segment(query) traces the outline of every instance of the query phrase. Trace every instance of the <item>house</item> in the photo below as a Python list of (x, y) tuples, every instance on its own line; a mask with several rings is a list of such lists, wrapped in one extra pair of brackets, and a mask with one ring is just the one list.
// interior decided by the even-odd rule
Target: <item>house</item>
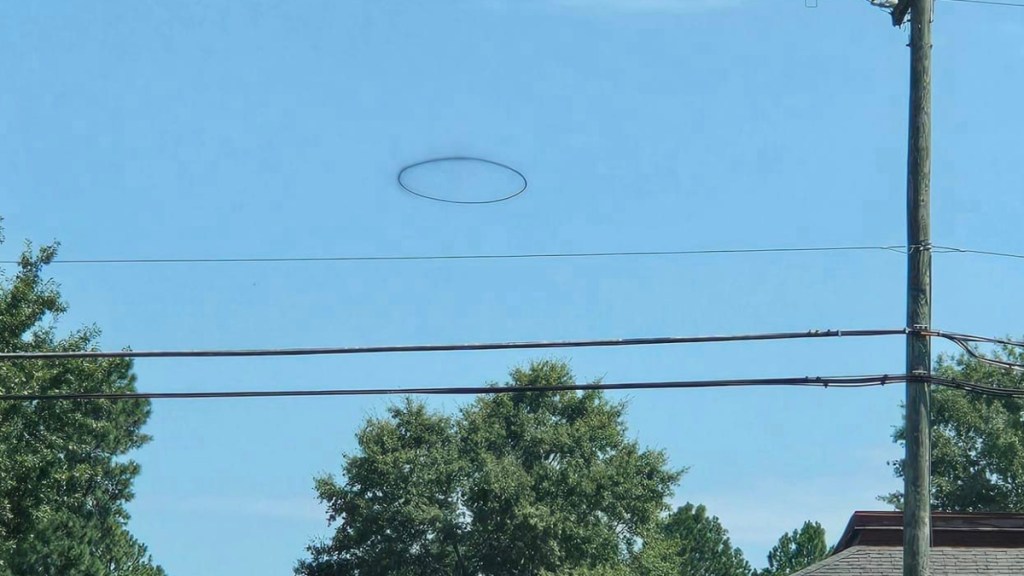
[[(930, 556), (930, 576), (1024, 576), (1024, 514), (964, 513), (936, 513), (932, 517), (932, 546)], [(902, 558), (903, 518), (901, 512), (855, 512), (831, 555), (824, 560), (792, 575), (797, 576), (902, 576)]]

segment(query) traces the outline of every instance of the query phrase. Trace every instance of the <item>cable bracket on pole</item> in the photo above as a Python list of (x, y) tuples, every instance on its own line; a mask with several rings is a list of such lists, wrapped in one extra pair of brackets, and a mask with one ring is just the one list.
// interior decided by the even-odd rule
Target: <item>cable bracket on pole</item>
[(900, 0), (891, 12), (892, 20), (893, 27), (901, 27), (906, 21), (911, 5), (911, 0)]

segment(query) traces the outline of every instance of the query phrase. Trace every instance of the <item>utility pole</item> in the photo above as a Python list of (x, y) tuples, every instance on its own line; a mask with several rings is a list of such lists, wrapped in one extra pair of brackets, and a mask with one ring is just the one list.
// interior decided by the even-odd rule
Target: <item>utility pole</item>
[(927, 576), (931, 538), (930, 485), (931, 464), (930, 425), (931, 346), (929, 337), (921, 332), (931, 327), (931, 295), (932, 250), (930, 230), (931, 128), (931, 36), (934, 0), (899, 0), (892, 13), (894, 25), (901, 26), (909, 10), (911, 61), (907, 189), (907, 235), (908, 241), (907, 318), (908, 333), (906, 355), (907, 373), (915, 377), (907, 382), (905, 409), (904, 516), (903, 576)]

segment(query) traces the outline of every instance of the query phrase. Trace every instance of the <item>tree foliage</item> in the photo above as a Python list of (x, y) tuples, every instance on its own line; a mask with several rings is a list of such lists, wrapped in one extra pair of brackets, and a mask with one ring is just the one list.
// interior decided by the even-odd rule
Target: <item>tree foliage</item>
[[(93, 402), (70, 401), (0, 402), (0, 576), (160, 576), (164, 572), (151, 562), (145, 548), (126, 531), (128, 515), (124, 505), (133, 497), (131, 485), (140, 468), (125, 456), (149, 440), (141, 431), (151, 410), (145, 401)], [(47, 246), (35, 251), (27, 246), (13, 275), (0, 272), (0, 349), (5, 352), (76, 351), (92, 349), (99, 333), (95, 327), (80, 329), (60, 338), (55, 324), (66, 308), (55, 282), (43, 278), (42, 271), (56, 256), (56, 246)], [(125, 360), (71, 361), (23, 361), (0, 363), (0, 392), (30, 394), (65, 392), (124, 392), (136, 389), (131, 363)]]
[(717, 517), (708, 515), (705, 506), (688, 503), (667, 516), (661, 524), (660, 539), (648, 542), (640, 561), (646, 564), (638, 571), (638, 576), (750, 576), (752, 571), (741, 550), (732, 546), (728, 533)]
[[(973, 512), (1024, 512), (1024, 399), (991, 397), (953, 389), (935, 387), (932, 391), (932, 502), (935, 510)], [(936, 373), (942, 377), (965, 380), (987, 385), (1024, 389), (1024, 373), (1004, 369), (980, 362), (964, 353), (954, 356), (941, 356), (936, 363)], [(1024, 351), (1008, 347), (993, 352), (996, 357), (1014, 362), (1024, 362)], [(895, 492), (881, 498), (898, 508), (902, 508), (902, 492)], [(904, 428), (901, 424), (894, 432), (893, 440), (903, 446), (905, 438)], [(902, 460), (890, 463), (897, 477), (903, 477), (903, 464)]]
[[(316, 480), (316, 489), (335, 528), (333, 536), (308, 546), (309, 558), (298, 562), (296, 574), (307, 576), (433, 576), (437, 574), (500, 576), (558, 574), (601, 576), (626, 574), (644, 537), (656, 529), (672, 489), (683, 472), (669, 469), (664, 452), (644, 449), (627, 438), (623, 404), (610, 402), (599, 391), (501, 394), (478, 398), (453, 417), (430, 411), (421, 403), (410, 399), (389, 409), (386, 417), (368, 420), (357, 435), (358, 451), (344, 457), (343, 480), (327, 475)], [(512, 371), (507, 387), (548, 387), (574, 383), (573, 375), (563, 362), (543, 361)]]
[(770, 551), (768, 555), (768, 567), (756, 573), (756, 576), (787, 576), (814, 564), (826, 558), (829, 553), (824, 529), (818, 522), (806, 521), (801, 528), (781, 536), (778, 542)]

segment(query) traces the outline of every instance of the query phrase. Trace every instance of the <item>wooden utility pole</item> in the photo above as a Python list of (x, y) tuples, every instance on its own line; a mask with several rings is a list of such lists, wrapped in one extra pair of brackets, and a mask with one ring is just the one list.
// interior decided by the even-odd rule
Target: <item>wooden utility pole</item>
[(930, 488), (931, 460), (930, 431), (930, 395), (931, 353), (930, 338), (921, 332), (931, 327), (931, 295), (932, 250), (930, 228), (931, 125), (931, 34), (934, 0), (900, 0), (893, 12), (893, 24), (900, 26), (910, 10), (911, 65), (907, 189), (908, 276), (907, 281), (907, 325), (909, 329), (906, 353), (907, 373), (915, 377), (908, 382), (906, 392), (904, 487), (904, 527), (903, 576), (927, 576), (931, 535)]

